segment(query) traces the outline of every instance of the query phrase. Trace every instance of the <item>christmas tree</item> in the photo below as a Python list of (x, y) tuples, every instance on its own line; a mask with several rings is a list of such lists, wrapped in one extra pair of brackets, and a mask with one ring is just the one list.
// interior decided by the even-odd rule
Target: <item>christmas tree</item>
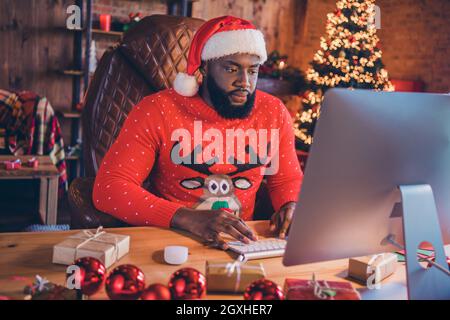
[(314, 128), (317, 120), (320, 115), (320, 106), (327, 89), (335, 87), (383, 90), (392, 91), (393, 87), (388, 79), (388, 75), (381, 60), (382, 53), (376, 33), (375, 20), (375, 0), (338, 0), (336, 12), (327, 14), (326, 37), (321, 37), (320, 48), (316, 53), (306, 76), (309, 83), (309, 88), (302, 97), (303, 109), (297, 116), (294, 125), (294, 130), (297, 138), (296, 145), (298, 149), (308, 152), (312, 143)]

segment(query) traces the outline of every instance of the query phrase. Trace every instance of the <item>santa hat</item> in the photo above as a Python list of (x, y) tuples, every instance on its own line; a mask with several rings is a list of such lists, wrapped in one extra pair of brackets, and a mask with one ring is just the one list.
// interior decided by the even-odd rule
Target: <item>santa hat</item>
[(200, 66), (202, 61), (207, 61), (238, 53), (244, 53), (253, 54), (259, 56), (261, 64), (267, 60), (267, 53), (263, 34), (250, 22), (246, 20), (230, 16), (224, 16), (212, 19), (204, 23), (195, 34), (192, 40), (188, 56), (187, 69), (187, 73), (178, 73), (174, 82), (174, 88), (177, 93), (184, 96), (193, 96), (197, 93), (199, 86), (194, 74)]

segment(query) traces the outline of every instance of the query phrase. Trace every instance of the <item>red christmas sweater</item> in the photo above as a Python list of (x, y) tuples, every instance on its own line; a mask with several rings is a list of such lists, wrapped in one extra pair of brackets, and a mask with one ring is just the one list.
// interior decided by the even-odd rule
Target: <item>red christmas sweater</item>
[[(290, 201), (297, 201), (303, 176), (294, 150), (294, 138), (290, 115), (280, 100), (257, 89), (254, 108), (246, 119), (224, 119), (198, 95), (191, 97), (183, 97), (170, 88), (143, 98), (130, 112), (117, 138), (103, 159), (97, 174), (93, 191), (93, 202), (96, 208), (132, 225), (150, 225), (168, 227), (175, 212), (181, 207), (204, 209), (228, 208), (246, 220), (252, 220), (256, 193), (265, 173), (271, 201), (275, 210)], [(142, 186), (145, 180), (150, 184), (146, 190)]]

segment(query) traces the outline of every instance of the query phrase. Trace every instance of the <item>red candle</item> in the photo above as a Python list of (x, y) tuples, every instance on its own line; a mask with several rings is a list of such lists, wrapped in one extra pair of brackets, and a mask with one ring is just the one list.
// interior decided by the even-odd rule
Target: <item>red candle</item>
[(111, 23), (111, 15), (107, 14), (100, 14), (99, 19), (100, 17), (100, 29), (104, 31), (110, 31)]

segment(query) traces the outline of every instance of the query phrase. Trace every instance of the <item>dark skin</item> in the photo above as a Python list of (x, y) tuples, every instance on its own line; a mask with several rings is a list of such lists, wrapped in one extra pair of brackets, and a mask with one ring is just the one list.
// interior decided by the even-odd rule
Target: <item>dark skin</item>
[[(244, 221), (240, 218), (223, 209), (213, 210), (197, 210), (186, 207), (178, 209), (171, 221), (171, 227), (189, 232), (199, 237), (207, 244), (224, 250), (229, 249), (221, 233), (226, 234), (244, 243), (249, 243), (251, 240), (256, 241), (257, 237)], [(247, 95), (252, 94), (256, 89), (259, 66), (259, 56), (247, 54), (234, 54), (202, 64), (200, 70), (203, 76), (203, 86), (207, 85), (208, 77), (213, 77), (218, 85), (224, 92), (229, 93), (229, 98), (231, 106), (237, 108), (241, 107), (247, 102)], [(295, 202), (288, 202), (272, 215), (269, 230), (277, 235), (281, 238), (285, 238), (288, 232), (292, 220), (295, 207)], [(201, 90), (201, 96), (207, 104), (212, 105), (208, 90)]]

